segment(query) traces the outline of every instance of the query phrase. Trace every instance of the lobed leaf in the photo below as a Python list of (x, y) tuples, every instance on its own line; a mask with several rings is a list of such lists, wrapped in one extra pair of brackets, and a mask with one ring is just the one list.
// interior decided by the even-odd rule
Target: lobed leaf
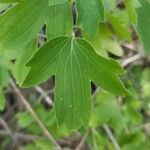
[[(18, 2), (17, 4), (13, 6), (10, 10), (0, 16), (0, 26), (1, 24), (0, 31), (0, 51), (12, 50), (19, 49), (22, 47), (24, 47), (32, 41), (34, 40), (37, 35), (44, 24), (48, 22), (49, 31), (52, 31), (57, 23), (57, 27), (60, 22), (65, 25), (60, 29), (64, 28), (68, 28), (69, 32), (72, 26), (72, 24), (69, 22), (72, 18), (71, 17), (71, 13), (69, 9), (69, 4), (70, 3), (65, 0), (41, 0), (25, 0), (21, 1), (13, 0), (3, 0), (2, 3), (14, 2)], [(70, 20), (69, 19), (65, 22), (66, 21), (59, 18), (63, 16), (66, 17), (70, 17)], [(55, 12), (56, 14), (53, 16), (53, 20), (49, 20), (52, 18), (47, 18), (52, 16)], [(61, 14), (59, 11), (62, 10), (64, 13)], [(63, 35), (64, 32), (59, 33)]]
[(39, 49), (33, 57), (26, 65), (31, 68), (24, 82), (23, 83), (23, 87), (28, 87), (39, 84), (45, 81), (53, 75), (55, 75), (56, 84), (55, 91), (55, 106), (56, 114), (59, 124), (65, 123), (69, 128), (74, 129), (78, 128), (82, 125), (86, 126), (88, 123), (90, 117), (92, 104), (90, 96), (90, 82), (93, 81), (106, 90), (115, 94), (119, 94), (124, 95), (128, 93), (125, 88), (117, 76), (125, 73), (124, 69), (120, 67), (118, 63), (113, 60), (109, 60), (98, 55), (96, 53), (92, 46), (86, 41), (82, 39), (72, 39), (68, 37), (59, 37), (52, 39), (47, 42)]
[(21, 47), (25, 46), (29, 43), (35, 38), (37, 34), (40, 30), (43, 25), (46, 21), (46, 17), (48, 5), (48, 1), (46, 0), (23, 0), (12, 8), (11, 10), (6, 13), (3, 14), (0, 18), (0, 22), (1, 26), (0, 31), (0, 50), (10, 50), (17, 49)]

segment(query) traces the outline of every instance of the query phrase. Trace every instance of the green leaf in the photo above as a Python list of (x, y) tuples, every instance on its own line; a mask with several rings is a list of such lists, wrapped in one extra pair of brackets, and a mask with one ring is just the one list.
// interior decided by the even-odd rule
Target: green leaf
[(64, 3), (59, 5), (52, 6), (50, 10), (49, 11), (47, 25), (47, 30), (48, 38), (52, 38), (56, 36), (65, 35), (71, 36), (69, 35), (71, 35), (73, 31), (72, 32), (73, 27), (72, 27), (73, 25), (71, 11), (70, 5), (68, 1)]
[(149, 29), (150, 25), (150, 21), (149, 17), (150, 13), (150, 1), (146, 0), (139, 0), (140, 4), (141, 2), (142, 7), (138, 8), (137, 11), (137, 17), (138, 15), (137, 22), (138, 22), (137, 25), (137, 31), (140, 39), (143, 44), (143, 45), (145, 52), (150, 53), (150, 45), (149, 41), (150, 37), (150, 31)]
[(51, 40), (41, 47), (33, 57), (27, 64), (31, 68), (23, 84), (24, 87), (27, 87), (39, 84), (45, 81), (54, 74), (56, 79), (55, 98), (55, 104), (56, 114), (59, 124), (65, 123), (68, 127), (73, 129), (78, 128), (82, 125), (86, 126), (88, 123), (90, 117), (91, 111), (90, 84), (91, 80), (96, 83), (103, 88), (113, 93), (124, 95), (128, 93), (116, 74), (120, 75), (126, 72), (121, 68), (118, 63), (113, 60), (109, 60), (97, 55), (95, 51), (91, 45), (87, 41), (80, 39), (72, 39), (68, 37), (59, 37)]
[(78, 25), (84, 28), (82, 29), (88, 34), (89, 38), (93, 38), (96, 34), (98, 30), (99, 24), (99, 22), (104, 21), (104, 9), (102, 0), (83, 0), (85, 1), (81, 0), (76, 0), (76, 4), (78, 15)]
[(25, 46), (32, 41), (36, 37), (38, 32), (39, 32), (43, 25), (46, 21), (46, 16), (48, 8), (48, 1), (46, 0), (23, 0), (12, 8), (11, 10), (6, 13), (3, 14), (0, 18), (0, 26), (1, 24), (0, 33), (0, 50), (10, 50), (17, 49), (23, 46)]
[(130, 20), (133, 24), (136, 24), (137, 22), (137, 16), (136, 11), (133, 4), (133, 0), (126, 0), (125, 1), (124, 0), (126, 7)]
[(24, 65), (30, 60), (31, 56), (32, 57), (36, 50), (36, 42), (34, 39), (34, 42), (32, 42), (24, 48), (24, 51), (22, 51), (21, 55), (18, 57), (15, 63), (15, 67), (13, 69), (15, 70), (13, 70), (15, 78), (18, 84), (21, 85), (22, 83), (29, 71), (29, 68)]
[[(37, 34), (46, 22), (48, 25), (48, 35), (50, 35), (50, 37), (60, 35), (66, 35), (70, 34), (71, 36), (72, 28), (72, 22), (71, 9), (69, 5), (69, 2), (65, 0), (58, 0), (56, 1), (52, 0), (50, 1), (46, 0), (40, 1), (42, 0), (22, 0), (24, 1), (20, 1), (8, 11), (2, 15), (0, 17), (0, 22), (1, 26), (0, 31), (0, 51), (6, 51), (20, 49), (28, 44), (32, 41), (37, 37)], [(10, 1), (2, 1), (5, 2), (10, 2)], [(12, 1), (11, 2), (15, 2), (16, 1)], [(61, 9), (61, 14), (60, 12)]]
[(104, 124), (107, 124), (118, 129), (123, 127), (124, 124), (123, 119), (121, 112), (120, 107), (117, 103), (115, 95), (114, 95), (103, 90), (101, 92), (97, 93), (97, 95), (95, 97), (96, 105), (93, 111), (92, 116), (90, 122), (90, 126), (93, 127), (93, 126), (97, 127)]
[[(49, 132), (57, 139), (63, 136), (68, 136), (72, 131), (70, 130), (64, 125), (58, 127), (57, 125), (57, 121), (54, 109), (48, 110), (47, 110), (40, 104), (36, 104), (33, 108), (37, 115), (41, 120), (46, 125)], [(38, 125), (35, 120), (29, 112), (19, 112), (17, 115), (17, 121), (20, 128), (25, 129), (29, 132), (35, 134), (42, 134), (42, 130), (41, 129)]]
[(13, 50), (12, 49), (3, 51), (0, 51), (0, 63), (4, 64), (10, 62), (8, 61), (14, 60), (20, 57), (25, 50), (26, 46), (24, 46), (17, 49)]
[(118, 36), (120, 38), (124, 40), (131, 41), (131, 37), (128, 27), (127, 28), (124, 22), (125, 21), (120, 18), (121, 17), (114, 16), (116, 15), (107, 14), (107, 17), (114, 31)]
[(34, 121), (33, 117), (27, 112), (21, 112), (16, 115), (16, 116), (18, 123), (19, 127), (23, 128), (23, 129), (28, 127), (31, 126), (31, 125)]
[(96, 36), (92, 42), (92, 43), (96, 50), (98, 54), (99, 54), (105, 57), (108, 57), (107, 52), (108, 51), (113, 54), (117, 56), (121, 56), (123, 55), (123, 51), (120, 45), (119, 46), (119, 42), (114, 38), (114, 36), (106, 24), (102, 24), (101, 22), (99, 29), (97, 36)]

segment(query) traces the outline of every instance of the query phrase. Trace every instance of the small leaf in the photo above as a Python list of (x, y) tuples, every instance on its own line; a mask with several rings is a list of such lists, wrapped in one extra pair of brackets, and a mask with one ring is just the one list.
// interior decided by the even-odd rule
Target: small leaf
[(96, 36), (92, 42), (92, 43), (96, 50), (98, 54), (99, 54), (105, 57), (108, 57), (107, 52), (108, 51), (113, 54), (117, 56), (121, 56), (120, 57), (123, 55), (123, 51), (120, 45), (119, 46), (119, 42), (114, 38), (114, 36), (106, 24), (102, 24), (101, 22), (99, 29), (97, 36)]
[(114, 32), (118, 35), (118, 37), (124, 40), (131, 41), (131, 37), (130, 33), (128, 29), (129, 28), (125, 26), (125, 24), (121, 18), (110, 14), (107, 14), (107, 16), (108, 20), (113, 28)]
[(86, 41), (82, 39), (72, 39), (68, 37), (58, 37), (49, 41), (39, 49), (33, 57), (27, 64), (31, 68), (23, 84), (24, 87), (27, 87), (42, 83), (43, 82), (53, 75), (55, 75), (56, 82), (55, 93), (55, 104), (56, 116), (58, 120), (59, 124), (65, 123), (69, 128), (74, 129), (78, 128), (82, 125), (86, 126), (89, 120), (91, 112), (91, 104), (92, 104), (90, 96), (90, 84), (91, 80), (98, 84), (98, 85), (112, 93), (124, 95), (128, 93), (125, 88), (119, 79), (117, 75), (121, 75), (121, 74), (125, 73), (124, 69), (120, 67), (118, 63), (113, 60), (109, 60), (97, 55), (95, 51), (91, 45)]

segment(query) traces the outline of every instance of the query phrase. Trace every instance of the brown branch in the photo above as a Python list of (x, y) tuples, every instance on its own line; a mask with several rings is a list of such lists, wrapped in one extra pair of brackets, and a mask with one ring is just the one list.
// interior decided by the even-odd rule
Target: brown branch
[(61, 150), (61, 147), (60, 146), (53, 137), (50, 133), (47, 128), (44, 124), (36, 114), (32, 108), (29, 103), (26, 99), (22, 94), (15, 84), (13, 80), (11, 80), (10, 83), (15, 93), (17, 94), (21, 101), (24, 105), (27, 110), (32, 116), (35, 120), (39, 126), (43, 131), (44, 135), (46, 136), (48, 140), (56, 146), (57, 150)]
[(0, 135), (3, 136), (10, 136), (10, 138), (13, 134), (13, 138), (14, 136), (17, 140), (21, 139), (27, 141), (34, 141), (38, 139), (46, 139), (46, 137), (45, 136), (41, 136), (29, 134), (17, 132), (13, 132), (11, 133), (6, 130), (0, 130)]

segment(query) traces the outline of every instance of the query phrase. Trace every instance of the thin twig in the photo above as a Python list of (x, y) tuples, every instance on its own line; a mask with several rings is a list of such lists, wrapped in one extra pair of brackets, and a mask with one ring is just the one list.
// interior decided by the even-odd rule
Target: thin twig
[(13, 89), (20, 98), (21, 101), (24, 105), (27, 110), (32, 116), (38, 124), (41, 129), (42, 129), (44, 134), (48, 139), (48, 140), (54, 144), (57, 148), (57, 150), (61, 150), (61, 147), (60, 146), (53, 137), (50, 133), (47, 128), (44, 124), (36, 114), (26, 99), (22, 94), (15, 84), (13, 80), (12, 79), (10, 83), (13, 88)]
[(10, 134), (12, 133), (10, 128), (8, 126), (6, 122), (3, 118), (0, 117), (0, 124), (4, 127), (6, 131)]
[(0, 130), (0, 135), (3, 136), (10, 136), (11, 137), (13, 133), (13, 136), (17, 138), (18, 140), (21, 139), (27, 141), (34, 141), (38, 139), (46, 139), (46, 137), (44, 136), (40, 136), (29, 134), (17, 132), (13, 132), (11, 133), (6, 130)]
[(75, 149), (76, 150), (81, 150), (89, 134), (89, 129), (88, 129), (83, 136), (80, 142)]
[(122, 66), (125, 67), (130, 64), (138, 60), (142, 57), (141, 54), (137, 54), (131, 57), (126, 59), (122, 62)]
[[(106, 123), (105, 125), (104, 123), (103, 127), (109, 138), (112, 142), (116, 150), (121, 150), (121, 149), (114, 136)], [(96, 95), (100, 90), (100, 88), (96, 88), (98, 89), (93, 93), (92, 97), (94, 98)]]
[(44, 99), (45, 97), (46, 102), (50, 105), (52, 106), (53, 104), (52, 100), (48, 95), (48, 93), (43, 90), (40, 86), (36, 86), (35, 88), (37, 92), (39, 92)]
[(116, 139), (108, 126), (109, 125), (104, 124), (103, 127), (109, 138), (113, 144), (116, 150), (121, 150), (121, 149), (119, 145), (120, 144), (118, 144)]
[(40, 33), (37, 35), (41, 38), (47, 39), (46, 38), (48, 37), (45, 35)]
[(93, 94), (92, 95), (92, 99), (94, 99), (96, 95), (100, 92), (100, 87), (97, 87)]

